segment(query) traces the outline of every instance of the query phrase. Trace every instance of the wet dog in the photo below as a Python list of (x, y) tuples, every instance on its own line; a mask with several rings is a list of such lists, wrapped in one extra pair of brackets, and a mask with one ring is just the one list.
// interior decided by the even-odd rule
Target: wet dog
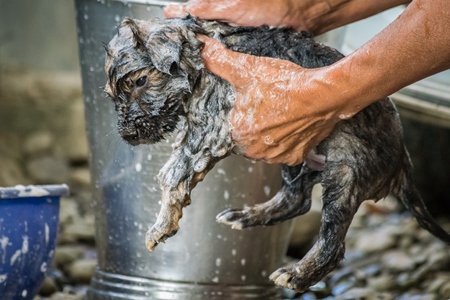
[[(162, 192), (162, 206), (156, 221), (146, 234), (146, 246), (150, 251), (178, 231), (183, 207), (190, 205), (190, 192), (217, 162), (231, 154), (233, 146), (230, 129), (229, 116), (235, 100), (235, 95), (229, 83), (205, 70), (200, 55), (201, 44), (194, 35), (200, 33), (217, 39), (233, 50), (259, 56), (268, 56), (288, 60), (307, 68), (316, 68), (332, 64), (343, 57), (338, 51), (317, 43), (305, 32), (295, 33), (286, 28), (250, 27), (231, 27), (218, 22), (202, 21), (189, 16), (182, 19), (145, 21), (124, 19), (117, 34), (107, 46), (106, 71), (108, 78), (105, 90), (113, 100), (118, 116), (118, 130), (123, 139), (132, 145), (156, 143), (177, 129), (177, 136), (172, 155), (158, 175)], [(311, 205), (311, 192), (314, 185), (320, 183), (323, 187), (322, 225), (317, 241), (302, 260), (288, 267), (278, 269), (270, 277), (276, 284), (302, 292), (333, 270), (344, 257), (346, 232), (360, 204), (367, 199), (379, 200), (391, 193), (397, 196), (416, 218), (421, 226), (449, 244), (450, 237), (430, 216), (413, 184), (411, 163), (403, 141), (402, 129), (397, 112), (392, 102), (386, 98), (372, 104), (350, 119), (339, 122), (329, 136), (317, 146), (313, 154), (321, 163), (313, 165), (306, 162), (297, 166), (282, 166), (282, 189), (268, 202), (242, 209), (229, 209), (217, 215), (217, 221), (239, 229), (253, 226), (272, 225), (308, 212)]]

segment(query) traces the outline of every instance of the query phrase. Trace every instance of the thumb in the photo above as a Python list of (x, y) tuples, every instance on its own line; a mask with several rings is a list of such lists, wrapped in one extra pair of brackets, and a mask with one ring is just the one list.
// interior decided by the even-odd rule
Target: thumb
[(251, 82), (251, 72), (248, 71), (252, 68), (252, 63), (255, 58), (254, 56), (232, 51), (226, 48), (223, 44), (216, 40), (203, 35), (197, 34), (196, 37), (205, 44), (201, 52), (201, 56), (204, 64), (207, 69), (230, 83), (237, 89), (249, 85)]

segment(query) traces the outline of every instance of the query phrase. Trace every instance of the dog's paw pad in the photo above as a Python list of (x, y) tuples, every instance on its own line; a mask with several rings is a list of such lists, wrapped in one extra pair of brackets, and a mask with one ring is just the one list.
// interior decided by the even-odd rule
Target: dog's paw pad
[(304, 292), (307, 288), (308, 287), (303, 287), (300, 283), (300, 281), (297, 273), (293, 272), (290, 271), (289, 268), (281, 268), (272, 273), (269, 278), (276, 284), (276, 285), (290, 289), (300, 292)]
[(274, 284), (276, 284), (283, 287), (288, 287), (288, 285), (291, 279), (291, 275), (284, 269), (279, 269), (270, 275), (270, 279), (276, 283)]

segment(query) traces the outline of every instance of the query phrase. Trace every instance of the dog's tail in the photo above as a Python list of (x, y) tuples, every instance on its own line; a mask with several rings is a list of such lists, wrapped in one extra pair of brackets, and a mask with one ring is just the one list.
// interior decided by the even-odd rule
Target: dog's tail
[(430, 232), (431, 234), (450, 245), (450, 234), (443, 229), (434, 219), (429, 212), (427, 208), (415, 186), (412, 173), (412, 165), (410, 161), (409, 156), (406, 151), (404, 168), (402, 171), (401, 182), (399, 182), (397, 190), (394, 192), (400, 199), (403, 204), (412, 214), (418, 222), (420, 226)]

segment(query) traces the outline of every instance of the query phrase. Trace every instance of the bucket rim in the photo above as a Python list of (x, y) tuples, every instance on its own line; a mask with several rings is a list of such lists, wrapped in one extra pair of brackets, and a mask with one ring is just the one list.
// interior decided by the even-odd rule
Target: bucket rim
[(53, 185), (26, 185), (28, 186), (21, 185), (17, 185), (13, 187), (0, 187), (0, 199), (28, 198), (46, 197), (53, 196), (69, 196), (69, 188), (67, 184), (55, 184)]

